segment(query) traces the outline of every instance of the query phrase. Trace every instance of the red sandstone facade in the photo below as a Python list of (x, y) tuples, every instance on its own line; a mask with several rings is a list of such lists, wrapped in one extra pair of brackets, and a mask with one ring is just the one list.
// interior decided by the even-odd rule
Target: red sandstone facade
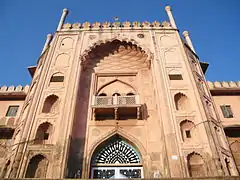
[(65, 8), (55, 35), (48, 35), (46, 43), (35, 67), (30, 67), (29, 70), (33, 78), (30, 87), (0, 87), (0, 130), (1, 144), (0, 167), (1, 177), (11, 178), (143, 178), (217, 176), (237, 176), (240, 169), (240, 149), (239, 134), (240, 116), (238, 109), (240, 102), (239, 96), (240, 84), (233, 82), (207, 82), (204, 75), (208, 64), (200, 62), (187, 32), (183, 33), (184, 39), (180, 36), (169, 6), (166, 9), (170, 22), (142, 22), (86, 23), (63, 24), (68, 12)]

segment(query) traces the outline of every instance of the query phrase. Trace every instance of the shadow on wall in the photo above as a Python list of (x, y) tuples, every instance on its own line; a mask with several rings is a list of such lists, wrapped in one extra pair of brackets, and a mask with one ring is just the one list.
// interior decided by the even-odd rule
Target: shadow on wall
[(82, 167), (84, 151), (83, 152), (84, 148), (85, 138), (74, 138), (76, 139), (71, 138), (69, 154), (68, 169), (68, 174), (66, 178), (81, 178), (82, 171)]
[(143, 120), (147, 120), (149, 117), (148, 111), (146, 103), (145, 102), (142, 106), (142, 118)]
[(67, 178), (80, 178), (82, 173), (82, 168), (84, 152), (84, 147), (86, 136), (85, 138), (86, 132), (86, 128), (88, 116), (88, 111), (90, 95), (90, 90), (92, 78), (93, 69), (86, 69), (81, 75), (79, 84), (78, 95), (76, 105), (75, 114), (75, 118), (73, 124), (71, 139), (69, 153)]

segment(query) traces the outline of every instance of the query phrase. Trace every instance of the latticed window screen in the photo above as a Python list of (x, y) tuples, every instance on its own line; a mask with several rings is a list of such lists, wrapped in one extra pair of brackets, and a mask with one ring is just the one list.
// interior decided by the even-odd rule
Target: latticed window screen
[(223, 114), (224, 118), (233, 118), (233, 113), (230, 105), (222, 105), (220, 106)]
[(9, 106), (8, 110), (6, 114), (7, 117), (11, 116), (12, 117), (16, 116), (19, 106)]
[(113, 100), (112, 97), (105, 97), (97, 96), (96, 99), (96, 105), (112, 105), (113, 104)]
[(97, 152), (92, 160), (92, 164), (117, 164), (115, 163), (121, 164), (125, 164), (140, 163), (141, 161), (139, 156), (135, 149), (125, 142), (120, 138), (116, 138), (105, 146), (105, 147), (101, 149)]
[(122, 97), (119, 97), (119, 104), (136, 104), (135, 97), (136, 96), (126, 96)]

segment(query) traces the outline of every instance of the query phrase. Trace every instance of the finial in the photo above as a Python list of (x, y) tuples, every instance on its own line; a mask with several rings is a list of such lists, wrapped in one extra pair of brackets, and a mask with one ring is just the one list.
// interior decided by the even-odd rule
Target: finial
[(169, 5), (165, 7), (165, 10), (169, 18), (170, 23), (173, 28), (177, 29), (177, 27), (174, 19), (171, 11), (171, 7)]
[(183, 34), (184, 37), (188, 46), (189, 46), (194, 53), (196, 53), (191, 40), (189, 35), (188, 31), (184, 31)]
[(67, 8), (64, 8), (62, 12), (62, 15), (59, 22), (57, 29), (57, 31), (60, 31), (63, 25), (65, 20), (68, 13), (69, 12)]
[(171, 6), (167, 5), (165, 8), (166, 11), (171, 11)]
[(69, 11), (66, 7), (65, 9), (64, 7), (63, 12), (68, 13)]
[(189, 35), (188, 31), (184, 31), (183, 34), (184, 37), (189, 36)]
[(46, 50), (50, 43), (52, 39), (52, 34), (48, 34), (47, 37), (45, 44), (41, 53), (42, 54), (43, 54), (45, 50)]

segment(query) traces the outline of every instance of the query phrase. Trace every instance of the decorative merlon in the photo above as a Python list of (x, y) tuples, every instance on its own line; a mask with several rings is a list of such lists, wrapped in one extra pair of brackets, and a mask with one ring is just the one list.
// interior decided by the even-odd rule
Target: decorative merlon
[(11, 93), (15, 92), (13, 93), (18, 92), (22, 92), (27, 93), (29, 89), (29, 85), (24, 86), (24, 87), (20, 85), (16, 86), (17, 87), (13, 86), (10, 86), (8, 87), (4, 85), (5, 86), (0, 87), (0, 93)]
[(171, 28), (171, 26), (169, 22), (165, 21), (161, 23), (157, 21), (151, 22), (146, 21), (142, 22), (135, 21), (133, 22), (126, 21), (124, 22), (106, 22), (102, 23), (98, 22), (93, 23), (87, 22), (82, 23), (82, 24), (77, 22), (73, 24), (67, 23), (62, 26), (62, 30), (68, 30), (73, 29), (71, 30), (84, 29), (97, 29), (122, 28), (120, 29), (129, 28), (147, 28), (145, 29), (154, 28)]
[(207, 81), (208, 85), (210, 89), (211, 90), (220, 88), (224, 89), (222, 88), (233, 88), (237, 89), (235, 88), (240, 88), (240, 81), (236, 82), (230, 81), (231, 82), (222, 81), (224, 82), (214, 81), (216, 82)]

